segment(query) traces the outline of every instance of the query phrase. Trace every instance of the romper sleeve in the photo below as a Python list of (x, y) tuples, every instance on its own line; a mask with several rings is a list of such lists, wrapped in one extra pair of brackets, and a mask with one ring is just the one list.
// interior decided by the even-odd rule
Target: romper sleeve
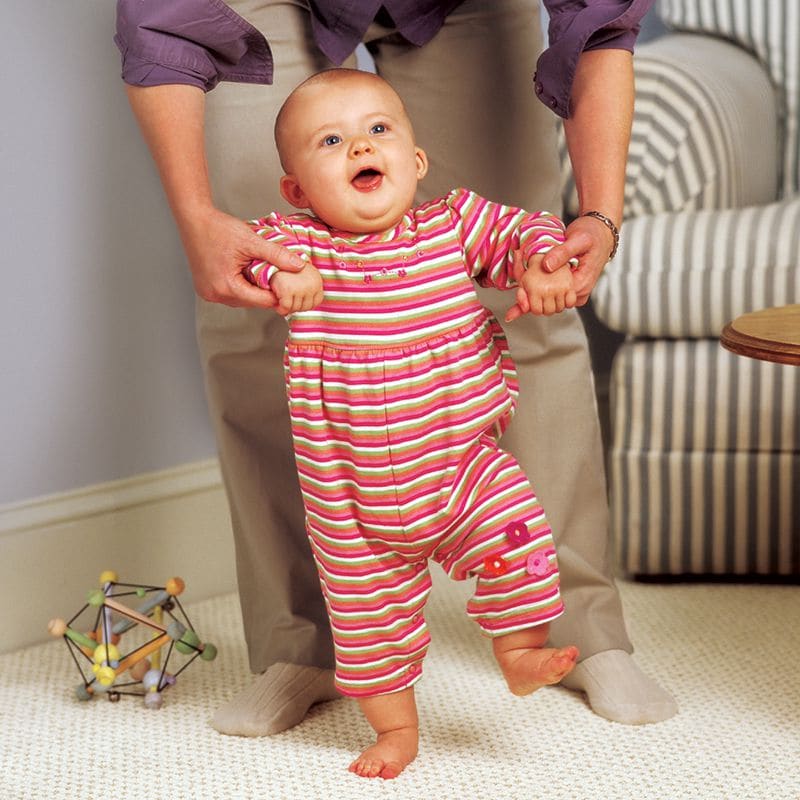
[(465, 189), (455, 189), (446, 197), (463, 247), (466, 270), (481, 286), (507, 289), (516, 285), (513, 276), (514, 253), (520, 250), (525, 261), (535, 254), (544, 254), (565, 239), (563, 222), (556, 216), (545, 211), (530, 213), (515, 207), (495, 203)]
[[(298, 229), (292, 224), (290, 219), (274, 211), (267, 217), (249, 221), (249, 223), (254, 232), (266, 240), (280, 245), (294, 252), (298, 253), (307, 260), (309, 259), (309, 248), (298, 234)], [(251, 283), (262, 288), (268, 288), (271, 278), (279, 271), (278, 267), (265, 261), (253, 261), (244, 271), (245, 276)]]

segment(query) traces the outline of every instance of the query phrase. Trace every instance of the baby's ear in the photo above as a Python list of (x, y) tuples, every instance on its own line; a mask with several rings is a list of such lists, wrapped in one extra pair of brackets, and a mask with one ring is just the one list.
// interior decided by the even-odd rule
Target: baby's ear
[(417, 168), (417, 179), (420, 180), (427, 174), (428, 168), (428, 160), (426, 152), (417, 146), (415, 152)]
[(308, 199), (294, 175), (290, 174), (284, 174), (280, 180), (280, 192), (283, 198), (291, 205), (297, 208), (305, 209), (310, 207)]

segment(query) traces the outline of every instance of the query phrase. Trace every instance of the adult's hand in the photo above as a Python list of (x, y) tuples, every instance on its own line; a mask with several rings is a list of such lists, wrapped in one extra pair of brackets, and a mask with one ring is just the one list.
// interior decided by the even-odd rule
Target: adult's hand
[(554, 247), (546, 254), (541, 267), (547, 272), (553, 272), (561, 267), (572, 258), (577, 258), (578, 266), (573, 272), (574, 287), (577, 297), (576, 305), (583, 306), (588, 302), (591, 293), (606, 263), (614, 245), (613, 236), (605, 224), (593, 217), (577, 217), (566, 229), (566, 238), (564, 243)]
[(269, 289), (253, 286), (243, 273), (253, 260), (265, 260), (282, 269), (296, 271), (304, 265), (296, 255), (273, 243), (268, 243), (252, 231), (245, 222), (220, 211), (213, 204), (207, 171), (204, 142), (204, 92), (197, 87), (179, 84), (168, 84), (149, 87), (126, 86), (128, 98), (155, 161), (187, 255), (197, 295), (207, 300), (236, 307), (249, 306), (273, 308), (278, 300)]
[(195, 290), (202, 299), (235, 307), (255, 307), (274, 308), (278, 301), (271, 289), (258, 287), (248, 280), (244, 272), (253, 260), (266, 261), (284, 270), (298, 272), (305, 264), (297, 255), (275, 243), (266, 241), (253, 232), (247, 223), (212, 207), (205, 212), (192, 217), (179, 228), (191, 271)]

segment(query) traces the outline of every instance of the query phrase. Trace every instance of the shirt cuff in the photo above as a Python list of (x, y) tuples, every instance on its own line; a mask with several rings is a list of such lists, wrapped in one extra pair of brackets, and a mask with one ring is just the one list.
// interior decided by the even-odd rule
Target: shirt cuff
[(536, 94), (542, 102), (564, 119), (570, 116), (570, 100), (573, 81), (579, 57), (585, 50), (604, 49), (624, 49), (632, 52), (639, 32), (642, 19), (652, 4), (652, 0), (627, 0), (616, 3), (592, 3), (577, 9), (552, 13), (549, 28), (550, 45), (538, 59), (534, 83)]
[(182, 84), (196, 86), (207, 92), (211, 90), (217, 84), (219, 79), (216, 73), (210, 75), (205, 72), (199, 72), (188, 67), (168, 66), (143, 59), (133, 55), (129, 54), (123, 58), (122, 69), (122, 78), (124, 82), (131, 85), (144, 87), (171, 84)]
[(161, 0), (119, 0), (117, 7), (117, 26), (114, 40), (122, 55), (122, 76), (127, 84), (146, 86), (174, 83), (191, 84), (209, 92), (220, 80), (259, 83), (272, 83), (273, 63), (269, 46), (262, 33), (219, 0), (197, 0), (174, 3)]
[(258, 261), (252, 263), (244, 272), (246, 278), (257, 287), (268, 289), (273, 276), (280, 271), (279, 268), (264, 261)]

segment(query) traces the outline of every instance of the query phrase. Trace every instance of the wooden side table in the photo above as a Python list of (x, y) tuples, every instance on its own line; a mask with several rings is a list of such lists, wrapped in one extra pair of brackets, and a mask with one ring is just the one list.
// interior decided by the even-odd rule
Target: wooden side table
[(726, 325), (721, 335), (721, 343), (723, 347), (737, 354), (763, 360), (787, 364), (800, 365), (800, 304), (760, 310), (742, 315)]

